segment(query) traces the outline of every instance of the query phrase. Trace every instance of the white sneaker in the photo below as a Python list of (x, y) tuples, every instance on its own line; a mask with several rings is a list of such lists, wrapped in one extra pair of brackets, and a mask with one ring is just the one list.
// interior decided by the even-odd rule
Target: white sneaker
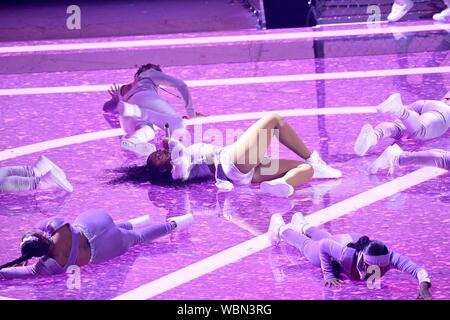
[(442, 23), (450, 22), (450, 8), (447, 8), (441, 12), (433, 15), (433, 20), (439, 22), (444, 22)]
[(273, 214), (271, 217), (269, 228), (267, 234), (268, 238), (272, 245), (278, 245), (280, 241), (280, 236), (279, 232), (281, 227), (285, 225), (285, 223), (281, 215), (279, 214)]
[(304, 234), (304, 227), (309, 224), (306, 219), (300, 212), (296, 212), (291, 219), (290, 228), (296, 232), (303, 234)]
[(397, 165), (398, 161), (398, 156), (403, 153), (403, 150), (396, 144), (393, 145), (388, 147), (384, 150), (384, 151), (372, 164), (370, 168), (371, 175), (376, 173), (381, 169), (385, 169), (389, 168), (388, 174), (393, 174), (395, 166)]
[(190, 213), (182, 216), (172, 217), (167, 219), (168, 222), (175, 222), (176, 226), (176, 228), (175, 230), (179, 231), (185, 229), (190, 225), (193, 223), (194, 219), (193, 215)]
[(370, 124), (365, 124), (361, 129), (361, 130), (355, 142), (354, 149), (355, 154), (360, 155), (358, 156), (363, 156), (367, 153), (369, 149), (377, 144), (378, 140), (378, 139), (373, 128)]
[(333, 168), (327, 164), (322, 160), (317, 152), (318, 151), (313, 151), (313, 152), (310, 157), (305, 161), (312, 166), (314, 170), (314, 173), (312, 178), (316, 178), (320, 179), (321, 178), (325, 179), (330, 178), (338, 178), (342, 177), (342, 172), (339, 170)]
[(284, 180), (280, 179), (274, 179), (274, 180), (262, 182), (260, 185), (260, 188), (261, 192), (270, 194), (279, 197), (283, 197), (285, 198), (290, 196), (294, 193), (294, 189), (291, 185), (287, 184)]
[(387, 18), (389, 22), (395, 22), (399, 20), (404, 17), (413, 6), (414, 2), (410, 0), (405, 0), (399, 1), (401, 0), (396, 0), (393, 5), (390, 13)]
[(137, 229), (145, 227), (149, 225), (151, 225), (151, 219), (149, 215), (145, 215), (140, 217), (139, 217), (128, 220), (132, 227), (132, 229)]
[(57, 187), (59, 187), (63, 189), (68, 192), (72, 192), (73, 188), (69, 181), (63, 176), (59, 174), (56, 170), (52, 169), (49, 172), (42, 177), (39, 183), (39, 187), (43, 189), (47, 189)]
[(139, 155), (147, 156), (156, 151), (156, 149), (155, 145), (145, 142), (139, 142), (129, 139), (122, 139), (121, 144), (122, 148), (126, 150), (130, 151)]
[(40, 174), (40, 176), (44, 175), (51, 170), (54, 169), (54, 171), (58, 173), (58, 175), (65, 177), (67, 177), (66, 176), (63, 170), (54, 163), (48, 158), (45, 156), (40, 156), (39, 160), (38, 160), (34, 166), (36, 169)]
[(386, 100), (377, 107), (377, 111), (381, 113), (390, 113), (396, 116), (397, 117), (401, 117), (404, 111), (404, 105), (403, 105), (401, 97), (399, 93), (395, 93), (395, 94), (390, 95)]

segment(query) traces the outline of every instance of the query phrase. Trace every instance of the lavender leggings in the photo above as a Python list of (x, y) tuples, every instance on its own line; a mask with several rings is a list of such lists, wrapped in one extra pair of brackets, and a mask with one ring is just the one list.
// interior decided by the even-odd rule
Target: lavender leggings
[(351, 242), (356, 241), (362, 236), (358, 234), (341, 234), (333, 235), (328, 232), (323, 230), (316, 227), (311, 227), (307, 229), (307, 230), (305, 235), (297, 232), (291, 229), (287, 229), (283, 232), (281, 236), (286, 242), (300, 250), (304, 257), (311, 263), (316, 266), (321, 266), (320, 255), (320, 239), (331, 239), (341, 244), (346, 245)]
[(450, 107), (441, 101), (429, 100), (422, 100), (414, 103), (405, 109), (404, 113), (400, 119), (393, 122), (385, 122), (380, 124), (375, 127), (375, 132), (379, 140), (386, 138), (393, 138), (398, 140), (404, 137), (417, 140), (429, 140), (443, 135), (450, 128)]
[(0, 168), (0, 193), (14, 192), (29, 191), (37, 189), (38, 183), (39, 185), (40, 178), (35, 176), (35, 173), (32, 166), (11, 166), (9, 167), (4, 167)]
[(402, 166), (408, 165), (415, 164), (426, 166), (431, 166), (438, 167), (443, 169), (450, 170), (450, 152), (444, 150), (436, 149), (429, 150), (416, 152), (406, 152), (402, 153), (399, 157), (399, 165)]
[(156, 224), (133, 231), (130, 223), (115, 224), (113, 220), (109, 214), (103, 211), (97, 210), (90, 210), (78, 216), (73, 225), (76, 228), (80, 229), (88, 240), (91, 247), (91, 256), (90, 263), (99, 263), (121, 255), (127, 251), (130, 247), (145, 241), (150, 241), (170, 233), (173, 229), (172, 223), (166, 223)]

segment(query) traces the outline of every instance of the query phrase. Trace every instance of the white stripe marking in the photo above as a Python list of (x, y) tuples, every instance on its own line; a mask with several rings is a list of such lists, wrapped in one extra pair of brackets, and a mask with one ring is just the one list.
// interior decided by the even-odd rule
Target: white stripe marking
[(410, 32), (424, 32), (445, 30), (450, 29), (450, 24), (431, 24), (429, 25), (389, 27), (372, 27), (361, 29), (337, 30), (311, 31), (302, 31), (283, 33), (275, 33), (261, 32), (257, 34), (226, 36), (186, 37), (182, 38), (162, 39), (153, 39), (100, 42), (75, 43), (37, 44), (33, 45), (15, 46), (10, 46), (0, 47), (0, 54), (21, 53), (62, 51), (104, 49), (121, 48), (133, 48), (163, 46), (192, 45), (217, 44), (223, 43), (230, 44), (242, 42), (254, 42), (271, 41), (325, 38), (328, 37), (344, 37), (383, 34), (389, 34), (395, 32), (407, 33)]
[[(120, 295), (112, 300), (142, 300), (149, 299), (200, 277), (206, 274), (242, 259), (271, 246), (268, 240), (267, 233), (244, 242), (197, 262), (176, 271), (156, 280), (152, 281), (126, 293)], [(421, 183), (439, 176), (448, 172), (447, 170), (429, 167), (420, 169), (364, 192), (311, 214), (306, 217), (309, 223), (317, 226), (342, 216), (386, 198)]]
[[(302, 74), (271, 76), (248, 77), (234, 78), (199, 80), (189, 80), (185, 83), (190, 87), (220, 86), (229, 85), (259, 84), (266, 83), (292, 82), (305, 81), (344, 79), (377, 77), (396, 76), (441, 73), (450, 73), (450, 66), (441, 66), (439, 67), (427, 67), (400, 69), (389, 69), (362, 71), (352, 71), (346, 72)], [(84, 85), (80, 86), (67, 86), (45, 87), (26, 88), (0, 89), (0, 96), (13, 95), (46, 94), (66, 93), (89, 92), (94, 92), (105, 91), (109, 89), (111, 85)]]
[[(194, 125), (215, 123), (240, 120), (259, 119), (264, 116), (273, 113), (277, 113), (285, 117), (302, 116), (327, 115), (348, 114), (376, 113), (376, 107), (338, 107), (336, 108), (304, 109), (293, 109), (246, 113), (225, 115), (211, 116), (186, 120), (186, 125)], [(0, 161), (51, 149), (91, 141), (120, 136), (125, 134), (121, 128), (111, 129), (89, 133), (45, 141), (29, 145), (4, 150), (0, 152)]]

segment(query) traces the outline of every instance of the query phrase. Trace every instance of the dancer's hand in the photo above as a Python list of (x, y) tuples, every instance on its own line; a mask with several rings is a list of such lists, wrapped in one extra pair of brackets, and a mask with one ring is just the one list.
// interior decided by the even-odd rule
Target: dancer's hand
[(325, 287), (340, 287), (343, 282), (342, 280), (335, 278), (330, 278), (332, 279), (325, 280)]
[(430, 300), (432, 299), (432, 295), (429, 288), (430, 288), (431, 285), (427, 282), (421, 282), (420, 285), (420, 287), (418, 299), (425, 300)]
[(109, 93), (111, 97), (116, 98), (120, 97), (119, 96), (120, 90), (120, 86), (118, 84), (114, 83), (110, 88), (108, 91), (108, 93)]
[(194, 116), (190, 117), (186, 116), (181, 117), (184, 119), (190, 119), (202, 117), (203, 117), (207, 116), (199, 112), (196, 112)]

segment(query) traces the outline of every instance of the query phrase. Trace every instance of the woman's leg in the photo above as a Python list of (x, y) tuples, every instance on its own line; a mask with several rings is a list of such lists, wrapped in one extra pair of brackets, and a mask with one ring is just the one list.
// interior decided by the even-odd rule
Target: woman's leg
[(250, 127), (246, 131), (234, 144), (228, 147), (231, 158), (239, 170), (244, 174), (249, 172), (261, 163), (272, 141), (272, 137), (276, 134), (280, 142), (291, 150), (303, 159), (307, 159), (311, 156), (311, 152), (292, 127), (280, 116), (276, 114), (266, 116), (259, 120)]
[(0, 170), (0, 179), (7, 177), (13, 176), (26, 177), (35, 177), (35, 172), (31, 166), (10, 166), (6, 167), (1, 167)]
[(0, 179), (0, 193), (14, 193), (19, 192), (36, 190), (38, 187), (40, 181), (40, 177), (26, 177), (12, 176), (8, 176)]
[(258, 165), (255, 169), (255, 172), (252, 179), (252, 183), (260, 183), (266, 181), (270, 181), (275, 179), (279, 179), (284, 182), (294, 187), (302, 184), (311, 178), (313, 174), (313, 170), (312, 167), (304, 162), (296, 160), (276, 159), (272, 159), (266, 163)]
[(378, 125), (374, 128), (374, 132), (377, 138), (377, 143), (382, 140), (388, 138), (392, 138), (396, 140), (400, 140), (405, 134), (406, 132), (406, 128), (404, 124), (402, 122), (398, 121), (393, 121), (395, 122), (384, 122)]
[(309, 262), (316, 266), (321, 266), (319, 251), (320, 247), (319, 241), (313, 240), (306, 236), (291, 229), (285, 229), (281, 234), (281, 238), (291, 245), (297, 248)]
[(139, 229), (135, 230), (131, 230), (121, 229), (122, 234), (124, 238), (124, 244), (127, 249), (132, 246), (148, 241), (151, 241), (168, 234), (176, 227), (171, 222), (162, 223), (153, 225)]
[(326, 231), (320, 228), (313, 226), (309, 226), (309, 224), (307, 228), (305, 228), (305, 235), (315, 241), (318, 241), (322, 239), (333, 239), (333, 235)]
[(405, 152), (401, 153), (398, 157), (398, 164), (401, 166), (416, 164), (417, 165), (438, 167), (446, 170), (450, 170), (450, 152), (444, 150), (436, 149), (423, 151), (415, 152)]

